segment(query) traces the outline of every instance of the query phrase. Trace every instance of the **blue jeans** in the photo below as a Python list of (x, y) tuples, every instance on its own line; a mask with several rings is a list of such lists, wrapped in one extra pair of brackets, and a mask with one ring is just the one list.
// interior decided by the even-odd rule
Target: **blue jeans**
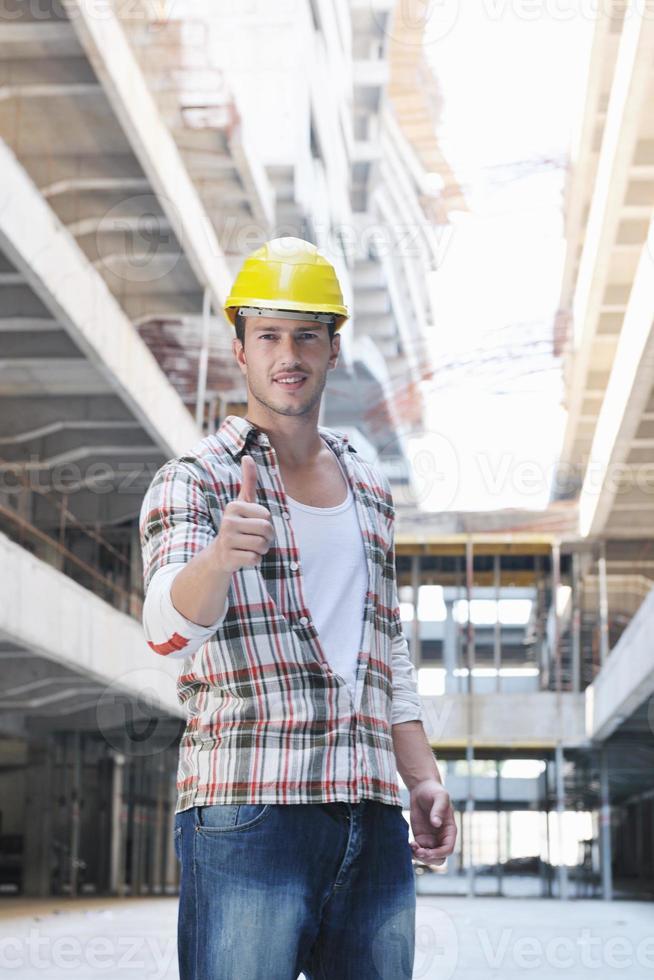
[(416, 893), (407, 823), (400, 807), (366, 799), (358, 803), (336, 802), (304, 804), (222, 804), (194, 807), (175, 815), (175, 849), (181, 868), (178, 926), (179, 980), (296, 980), (302, 971), (308, 980), (411, 980), (414, 958)]

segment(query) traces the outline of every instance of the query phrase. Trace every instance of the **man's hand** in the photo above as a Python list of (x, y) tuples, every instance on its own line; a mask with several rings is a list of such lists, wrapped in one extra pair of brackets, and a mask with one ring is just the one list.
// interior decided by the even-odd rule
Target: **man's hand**
[(226, 505), (223, 512), (219, 532), (214, 545), (216, 560), (220, 567), (231, 573), (242, 567), (255, 567), (260, 565), (262, 556), (267, 552), (274, 538), (274, 530), (270, 512), (267, 508), (256, 503), (256, 491), (257, 473), (255, 461), (249, 456), (242, 456), (242, 478), (241, 489), (237, 498)]
[(411, 842), (414, 858), (426, 864), (443, 864), (447, 856), (453, 852), (457, 834), (454, 814), (449, 795), (442, 783), (435, 779), (425, 779), (414, 786), (410, 793), (410, 821), (415, 840)]

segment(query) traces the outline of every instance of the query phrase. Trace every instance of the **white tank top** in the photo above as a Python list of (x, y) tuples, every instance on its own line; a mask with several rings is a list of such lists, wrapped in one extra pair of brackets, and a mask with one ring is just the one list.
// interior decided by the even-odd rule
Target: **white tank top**
[(354, 696), (357, 660), (360, 644), (368, 576), (364, 548), (352, 490), (348, 482), (346, 499), (335, 507), (315, 507), (296, 501), (287, 494), (293, 530), (299, 548), (304, 596), (326, 656), (333, 670), (346, 680)]

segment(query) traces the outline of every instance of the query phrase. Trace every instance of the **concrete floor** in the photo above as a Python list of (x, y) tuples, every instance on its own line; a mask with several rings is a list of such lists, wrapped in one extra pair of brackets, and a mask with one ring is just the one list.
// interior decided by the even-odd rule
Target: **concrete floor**
[[(651, 903), (581, 900), (565, 903), (539, 899), (527, 900), (422, 896), (418, 898), (415, 980), (512, 980), (537, 975), (540, 980), (558, 980), (562, 977), (641, 980), (654, 978), (654, 908)], [(176, 933), (177, 899), (165, 897), (118, 900), (38, 901), (8, 899), (0, 901), (0, 974), (26, 980), (97, 980), (122, 976), (148, 980), (177, 980)]]

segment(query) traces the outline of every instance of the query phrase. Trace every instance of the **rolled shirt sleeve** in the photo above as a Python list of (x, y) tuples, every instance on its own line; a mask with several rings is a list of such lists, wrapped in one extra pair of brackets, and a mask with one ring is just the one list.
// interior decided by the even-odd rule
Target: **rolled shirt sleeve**
[[(418, 693), (417, 674), (410, 657), (408, 643), (403, 633), (397, 588), (395, 558), (394, 509), (389, 520), (390, 543), (386, 555), (385, 575), (392, 583), (392, 600), (390, 612), (392, 647), (392, 664), (393, 684), (391, 724), (412, 720), (423, 720), (422, 704)], [(383, 479), (390, 500), (392, 500), (390, 486), (384, 476)]]
[(229, 609), (229, 600), (227, 596), (224, 608), (219, 618), (209, 626), (198, 624), (188, 619), (177, 610), (172, 601), (171, 592), (172, 582), (181, 569), (185, 567), (185, 563), (169, 563), (160, 567), (151, 578), (144, 603), (142, 621), (147, 644), (157, 653), (173, 659), (183, 659), (197, 651), (215, 632), (222, 623)]
[[(421, 701), (418, 691), (416, 670), (410, 658), (408, 644), (400, 628), (400, 632), (395, 634), (392, 641), (392, 661), (393, 683), (392, 706), (392, 724), (413, 720), (423, 721), (423, 715)], [(399, 619), (399, 607), (398, 605), (396, 623)]]
[(211, 626), (203, 626), (187, 619), (173, 605), (170, 589), (175, 575), (194, 557), (208, 546), (218, 533), (209, 512), (200, 478), (191, 468), (178, 460), (174, 459), (162, 465), (154, 476), (142, 502), (139, 518), (139, 528), (143, 567), (144, 604), (142, 620), (147, 644), (158, 654), (178, 659), (191, 655), (214, 633), (225, 617), (229, 604), (227, 598), (222, 615)]

